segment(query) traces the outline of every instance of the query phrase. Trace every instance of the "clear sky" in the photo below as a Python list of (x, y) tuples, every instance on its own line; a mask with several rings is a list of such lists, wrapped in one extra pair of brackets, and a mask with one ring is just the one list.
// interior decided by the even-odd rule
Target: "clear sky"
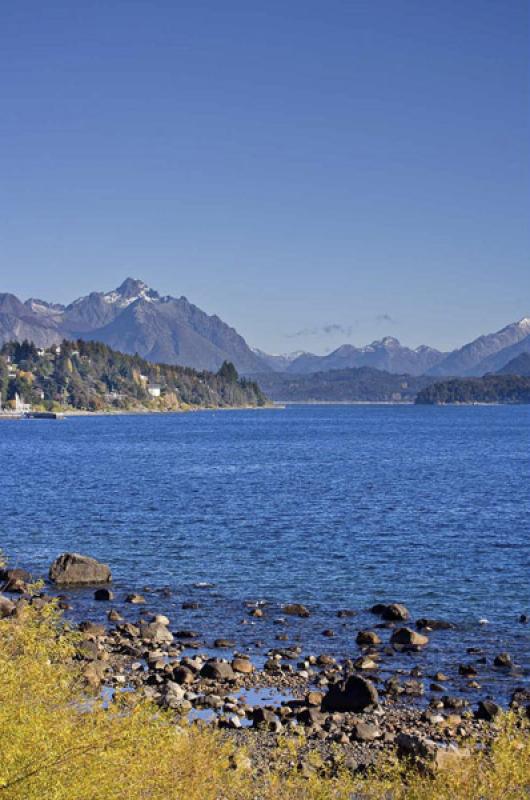
[(236, 327), (251, 344), (274, 353), (304, 349), (323, 353), (346, 341), (359, 344), (391, 334), (407, 344), (452, 347), (530, 313), (529, 217), (528, 4), (524, 0), (30, 0), (1, 3), (0, 29), (0, 291), (64, 302), (93, 290), (110, 290), (128, 276), (141, 278), (164, 294), (181, 295)]

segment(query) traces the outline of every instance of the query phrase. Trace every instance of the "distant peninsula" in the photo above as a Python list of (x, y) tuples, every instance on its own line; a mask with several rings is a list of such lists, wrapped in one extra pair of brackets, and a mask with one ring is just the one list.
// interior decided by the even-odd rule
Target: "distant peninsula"
[(416, 397), (416, 404), (490, 404), (494, 403), (507, 404), (530, 404), (530, 377), (526, 376), (510, 374), (488, 374), (480, 378), (458, 378), (437, 382), (421, 390)]
[(217, 372), (197, 371), (188, 367), (152, 363), (138, 356), (126, 355), (98, 342), (78, 340), (64, 342), (41, 349), (29, 341), (5, 343), (0, 350), (0, 409), (7, 413), (34, 411), (79, 412), (154, 411), (175, 411), (211, 408), (257, 407), (266, 405), (268, 401), (255, 381), (240, 378), (232, 363), (225, 361)]

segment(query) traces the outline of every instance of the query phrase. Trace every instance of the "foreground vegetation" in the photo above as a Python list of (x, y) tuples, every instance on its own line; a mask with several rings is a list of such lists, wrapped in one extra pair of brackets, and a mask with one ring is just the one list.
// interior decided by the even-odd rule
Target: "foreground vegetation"
[(459, 378), (438, 382), (421, 390), (416, 399), (416, 404), (490, 403), (525, 404), (530, 403), (530, 378), (518, 375), (488, 374), (480, 378)]
[(110, 409), (126, 410), (131, 409), (168, 410), (203, 407), (259, 406), (265, 404), (266, 399), (255, 382), (240, 379), (233, 365), (225, 361), (218, 373), (198, 372), (191, 368), (151, 363), (138, 356), (131, 356), (115, 351), (102, 343), (78, 340), (62, 342), (61, 346), (40, 350), (28, 341), (6, 343), (0, 351), (0, 402), (13, 407), (16, 394), (36, 409), (49, 410), (73, 409), (95, 411)]
[(20, 800), (322, 800), (406, 800), (487, 800), (528, 798), (530, 790), (530, 738), (526, 722), (508, 715), (498, 724), (498, 736), (490, 752), (478, 751), (433, 774), (422, 772), (391, 757), (368, 774), (358, 776), (345, 770), (331, 777), (315, 755), (313, 769), (298, 770), (299, 744), (285, 738), (268, 768), (257, 774), (243, 751), (218, 732), (187, 725), (125, 691), (103, 703), (99, 697), (88, 697), (75, 659), (76, 635), (67, 631), (53, 603), (39, 609), (23, 604), (18, 606), (17, 615), (0, 621), (0, 796)]

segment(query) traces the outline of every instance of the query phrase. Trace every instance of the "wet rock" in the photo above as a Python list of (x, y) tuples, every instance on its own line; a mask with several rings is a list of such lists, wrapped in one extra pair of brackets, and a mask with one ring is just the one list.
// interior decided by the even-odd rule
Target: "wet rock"
[(227, 662), (216, 659), (211, 659), (205, 663), (200, 672), (201, 677), (212, 680), (223, 681), (234, 681), (236, 677), (231, 665)]
[(354, 617), (358, 614), (355, 610), (349, 609), (342, 609), (337, 612), (337, 617), (340, 618), (350, 618)]
[(27, 584), (31, 583), (32, 579), (30, 573), (20, 568), (0, 569), (0, 588), (4, 591), (21, 594), (27, 592)]
[(519, 618), (519, 623), (524, 624), (528, 624), (530, 621), (530, 617), (526, 614), (521, 614)]
[(170, 621), (168, 617), (165, 615), (159, 614), (155, 614), (157, 615), (151, 615), (150, 620), (152, 622), (162, 625), (166, 626), (166, 627), (170, 625)]
[(447, 621), (427, 618), (421, 618), (416, 621), (416, 626), (418, 629), (441, 630), (454, 629), (455, 625)]
[(322, 635), (326, 637), (331, 638), (335, 636), (335, 632), (331, 629), (325, 629), (322, 633)]
[(381, 644), (381, 639), (375, 631), (369, 630), (362, 630), (357, 633), (356, 639), (356, 643), (362, 646), (366, 645), (371, 646), (376, 646)]
[(332, 685), (325, 696), (322, 703), (322, 709), (326, 711), (332, 711), (345, 712), (349, 711), (356, 712), (360, 712), (369, 707), (378, 703), (378, 694), (374, 684), (370, 681), (359, 676), (350, 676), (345, 680)]
[(411, 628), (403, 627), (394, 631), (391, 637), (391, 642), (393, 645), (397, 645), (405, 649), (416, 649), (424, 647), (428, 644), (429, 641), (428, 637), (413, 630)]
[(235, 647), (236, 645), (235, 641), (227, 639), (220, 638), (215, 640), (213, 644), (214, 648), (221, 649), (230, 649)]
[(184, 610), (197, 610), (201, 608), (201, 604), (199, 602), (191, 601), (185, 601), (187, 602), (183, 602), (181, 608)]
[(337, 664), (335, 658), (327, 654), (321, 654), (316, 658), (315, 663), (319, 666), (333, 666)]
[(15, 613), (16, 606), (11, 600), (4, 596), (0, 595), (0, 620), (11, 616)]
[(123, 620), (123, 618), (120, 613), (116, 610), (112, 609), (107, 612), (107, 617), (110, 622), (118, 622)]
[(374, 741), (382, 736), (382, 730), (375, 724), (360, 721), (354, 724), (353, 729), (353, 735), (356, 740), (366, 742)]
[(199, 637), (199, 633), (197, 631), (186, 629), (182, 630), (175, 631), (175, 637), (178, 639), (195, 639)]
[(310, 612), (308, 608), (302, 604), (296, 603), (290, 603), (283, 606), (282, 609), (285, 614), (293, 616), (297, 616), (302, 618), (306, 618), (310, 616)]
[(264, 614), (263, 610), (260, 608), (253, 608), (249, 613), (249, 615), (255, 618), (261, 618), (265, 615)]
[(94, 600), (102, 602), (114, 600), (114, 593), (106, 588), (99, 588), (94, 593)]
[(511, 657), (507, 652), (502, 652), (495, 657), (494, 662), (494, 666), (502, 668), (512, 668), (513, 664)]
[(488, 699), (480, 701), (475, 715), (477, 719), (484, 720), (490, 722), (492, 722), (498, 714), (500, 714), (502, 710), (500, 706), (494, 702)]
[(444, 672), (439, 671), (434, 674), (433, 679), (438, 682), (444, 682), (448, 680), (449, 680), (448, 676), (443, 673)]
[(458, 668), (459, 675), (470, 678), (471, 677), (475, 677), (479, 674), (477, 670), (473, 665), (467, 664), (460, 664)]
[(403, 604), (395, 603), (385, 605), (381, 614), (384, 620), (391, 621), (405, 621), (409, 619), (410, 615), (408, 609)]
[(127, 595), (124, 602), (131, 604), (145, 604), (146, 600), (144, 596), (140, 594), (132, 593)]
[(354, 662), (354, 668), (358, 670), (377, 670), (378, 666), (377, 662), (372, 658), (368, 656), (362, 656)]
[(94, 558), (76, 553), (64, 553), (57, 558), (50, 567), (49, 573), (49, 577), (51, 581), (58, 585), (86, 585), (102, 583), (109, 583), (112, 579), (110, 568), (105, 564), (99, 562)]

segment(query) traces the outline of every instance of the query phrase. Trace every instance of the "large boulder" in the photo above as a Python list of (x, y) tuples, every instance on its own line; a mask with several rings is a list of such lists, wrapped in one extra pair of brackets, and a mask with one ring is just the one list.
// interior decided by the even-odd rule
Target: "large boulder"
[(216, 659), (211, 659), (205, 663), (200, 672), (201, 677), (218, 681), (234, 681), (236, 677), (232, 666), (227, 662)]
[(403, 627), (398, 629), (392, 634), (391, 643), (399, 648), (406, 649), (416, 650), (426, 646), (429, 641), (428, 637), (413, 630), (407, 627)]
[(356, 639), (356, 643), (362, 646), (368, 645), (372, 646), (376, 646), (381, 644), (381, 639), (375, 631), (369, 630), (362, 630), (358, 632)]
[(145, 623), (140, 625), (140, 637), (142, 640), (151, 642), (155, 644), (168, 644), (173, 642), (173, 635), (165, 625), (155, 622)]
[(332, 712), (360, 712), (369, 707), (378, 703), (378, 693), (373, 683), (366, 679), (359, 676), (350, 676), (345, 680), (335, 684), (330, 687), (322, 702), (322, 710)]
[(50, 567), (49, 576), (50, 580), (59, 585), (86, 585), (106, 583), (111, 582), (112, 578), (110, 568), (105, 564), (100, 563), (94, 558), (76, 553), (64, 553), (57, 558)]
[(310, 616), (310, 612), (307, 607), (299, 603), (289, 603), (282, 606), (283, 612), (288, 615), (301, 617), (306, 618)]
[(382, 612), (382, 616), (384, 620), (391, 621), (405, 621), (409, 619), (410, 615), (408, 610), (403, 604), (397, 603), (393, 603), (385, 606)]

